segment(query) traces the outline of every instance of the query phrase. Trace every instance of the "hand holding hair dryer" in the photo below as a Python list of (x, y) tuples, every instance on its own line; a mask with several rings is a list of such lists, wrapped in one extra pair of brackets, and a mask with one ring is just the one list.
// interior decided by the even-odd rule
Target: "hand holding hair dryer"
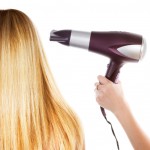
[[(105, 77), (112, 81), (112, 82), (117, 83), (117, 79), (120, 71), (120, 68), (127, 62), (137, 62), (143, 58), (145, 54), (146, 50), (145, 42), (142, 36), (140, 35), (127, 32), (109, 31), (111, 32), (88, 32), (69, 30), (62, 30), (58, 31), (52, 30), (51, 33), (50, 37), (50, 41), (56, 41), (62, 44), (86, 49), (92, 52), (103, 55), (110, 58), (110, 62), (108, 65), (107, 71), (106, 72)], [(104, 108), (100, 107), (103, 115), (106, 120), (111, 126), (112, 132), (116, 140), (117, 145), (118, 149), (119, 150), (119, 144), (115, 134), (111, 123), (107, 120), (106, 115)]]

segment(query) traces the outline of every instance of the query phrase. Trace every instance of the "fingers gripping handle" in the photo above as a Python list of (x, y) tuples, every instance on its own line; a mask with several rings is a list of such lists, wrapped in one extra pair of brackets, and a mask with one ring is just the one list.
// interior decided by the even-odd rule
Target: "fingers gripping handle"
[[(119, 62), (111, 60), (109, 64), (106, 66), (108, 67), (105, 77), (111, 81), (117, 84), (117, 80), (120, 72), (120, 68), (124, 65), (123, 64), (122, 62)], [(101, 108), (101, 111), (104, 117), (106, 117), (106, 115), (105, 111), (103, 107), (99, 107)]]

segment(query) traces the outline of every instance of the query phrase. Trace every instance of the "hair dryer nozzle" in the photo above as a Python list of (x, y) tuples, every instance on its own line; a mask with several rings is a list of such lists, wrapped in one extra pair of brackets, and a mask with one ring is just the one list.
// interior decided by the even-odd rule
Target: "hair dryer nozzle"
[(62, 30), (60, 31), (52, 30), (50, 34), (50, 41), (56, 41), (60, 43), (65, 45), (69, 45), (71, 33), (71, 30)]
[(144, 38), (142, 36), (142, 44), (141, 49), (140, 60), (141, 60), (145, 57), (146, 49), (146, 42)]

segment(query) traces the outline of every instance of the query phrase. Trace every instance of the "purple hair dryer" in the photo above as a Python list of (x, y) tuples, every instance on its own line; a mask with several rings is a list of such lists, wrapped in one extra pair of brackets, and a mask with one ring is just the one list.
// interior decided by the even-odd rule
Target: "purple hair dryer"
[[(78, 47), (81, 48), (88, 49), (89, 51), (97, 53), (106, 56), (110, 58), (110, 62), (108, 65), (108, 69), (107, 69), (105, 77), (112, 81), (112, 82), (117, 83), (117, 79), (119, 72), (120, 68), (122, 67), (124, 63), (129, 62), (137, 62), (141, 59), (142, 59), (145, 53), (145, 47), (144, 40), (141, 35), (139, 35), (127, 32), (118, 32), (114, 31), (108, 32), (86, 32), (70, 30), (63, 30), (57, 31), (53, 30), (52, 32), (51, 30), (50, 40), (52, 41), (56, 41), (60, 43), (65, 45)], [(107, 120), (106, 115), (104, 108), (101, 107), (101, 109), (102, 113), (106, 120), (111, 126), (112, 132), (116, 139), (118, 149), (119, 149), (119, 145), (116, 137), (112, 127), (111, 123)]]
[(58, 31), (52, 30), (51, 33), (50, 40), (52, 41), (56, 41), (60, 43), (65, 45), (78, 47), (81, 48), (88, 49), (89, 51), (97, 53), (106, 56), (110, 58), (110, 64), (109, 62), (108, 67), (105, 77), (112, 81), (116, 83), (119, 71), (125, 62), (137, 62), (141, 59), (142, 59), (145, 53), (144, 42), (144, 41), (141, 35), (139, 35), (127, 32), (113, 32), (115, 31), (107, 32), (86, 32), (70, 30), (62, 30)]

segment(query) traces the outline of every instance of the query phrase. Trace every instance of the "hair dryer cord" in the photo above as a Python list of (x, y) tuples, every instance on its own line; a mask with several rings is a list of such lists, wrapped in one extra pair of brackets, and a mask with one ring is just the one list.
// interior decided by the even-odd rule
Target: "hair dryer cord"
[(119, 143), (116, 136), (112, 125), (110, 121), (109, 122), (106, 116), (105, 109), (104, 108), (100, 106), (101, 111), (104, 117), (108, 124), (110, 124), (112, 132), (116, 140), (116, 142), (118, 150), (120, 150), (119, 145)]

